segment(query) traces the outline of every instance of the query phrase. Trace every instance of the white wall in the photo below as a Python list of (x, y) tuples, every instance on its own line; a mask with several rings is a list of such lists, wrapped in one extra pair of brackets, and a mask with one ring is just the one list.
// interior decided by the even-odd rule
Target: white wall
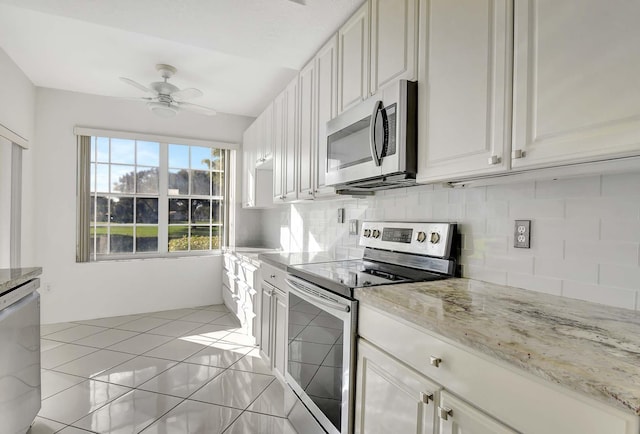
[[(33, 158), (34, 149), (36, 88), (26, 76), (1, 48), (0, 50), (0, 124), (28, 140), (30, 149), (23, 152), (23, 192), (22, 205), (23, 225), (21, 237), (22, 241), (22, 253), (21, 261), (23, 266), (33, 265), (35, 259), (34, 240), (33, 232), (27, 228), (33, 227), (33, 167), (34, 163)], [(0, 268), (9, 266), (8, 258), (9, 240), (9, 219), (2, 218), (0, 222), (0, 249), (7, 253), (0, 262)], [(10, 199), (10, 189), (4, 189), (0, 197), (0, 206), (7, 210)], [(9, 152), (5, 157), (11, 156)]]
[(221, 260), (219, 256), (84, 263), (75, 263), (76, 223), (76, 139), (73, 133), (74, 126), (90, 127), (240, 143), (243, 132), (251, 122), (251, 118), (221, 114), (211, 118), (183, 112), (173, 119), (162, 119), (149, 112), (143, 104), (98, 96), (38, 88), (36, 103), (36, 119), (35, 188), (36, 206), (34, 230), (37, 242), (37, 264), (43, 266), (42, 287), (42, 322), (47, 323), (170, 309), (221, 302)]
[[(577, 178), (553, 181), (524, 182), (502, 185), (461, 189), (446, 189), (430, 186), (421, 186), (383, 192), (371, 198), (292, 205), (267, 213), (265, 233), (271, 243), (277, 243), (286, 250), (333, 250), (340, 256), (359, 256), (362, 252), (357, 245), (358, 237), (348, 235), (348, 224), (336, 224), (336, 209), (346, 207), (346, 219), (373, 220), (425, 220), (458, 222), (462, 240), (461, 262), (463, 275), (471, 278), (636, 310), (640, 310), (640, 172)], [(532, 219), (532, 233), (531, 249), (516, 249), (512, 246), (515, 219)]]

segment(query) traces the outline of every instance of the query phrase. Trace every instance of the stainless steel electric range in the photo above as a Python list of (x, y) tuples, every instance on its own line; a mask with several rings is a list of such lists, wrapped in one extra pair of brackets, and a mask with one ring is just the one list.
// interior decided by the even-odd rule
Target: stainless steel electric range
[(359, 245), (365, 247), (362, 259), (295, 265), (288, 267), (288, 362), (285, 379), (329, 434), (350, 434), (353, 430), (353, 420), (357, 322), (357, 302), (354, 298), (355, 289), (391, 284), (444, 279), (454, 277), (456, 268), (455, 251), (456, 225), (450, 223), (400, 222), (363, 222)]

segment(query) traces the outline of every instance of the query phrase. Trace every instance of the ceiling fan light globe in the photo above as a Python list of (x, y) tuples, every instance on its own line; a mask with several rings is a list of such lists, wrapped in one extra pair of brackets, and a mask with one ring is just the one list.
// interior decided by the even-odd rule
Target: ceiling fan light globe
[(148, 102), (147, 106), (153, 113), (161, 117), (166, 118), (170, 118), (175, 116), (178, 114), (179, 108), (166, 103), (156, 102)]

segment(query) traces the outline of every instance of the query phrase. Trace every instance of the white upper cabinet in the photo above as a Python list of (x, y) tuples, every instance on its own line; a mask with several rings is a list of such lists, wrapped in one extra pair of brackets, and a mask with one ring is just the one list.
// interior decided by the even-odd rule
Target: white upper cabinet
[(400, 79), (415, 80), (417, 76), (418, 7), (418, 0), (371, 0), (371, 49), (370, 54), (371, 58), (370, 75), (370, 94), (375, 94), (378, 90)]
[(430, 0), (421, 11), (419, 91), (419, 117), (418, 182), (430, 182), (503, 171), (509, 168), (512, 82), (511, 77), (512, 53), (512, 0)]
[(515, 4), (514, 67), (513, 168), (536, 167), (605, 159), (611, 156), (636, 155), (640, 153), (640, 29), (638, 22), (640, 15), (640, 1), (565, 0), (559, 1), (517, 0)]
[(258, 135), (259, 139), (257, 149), (257, 164), (264, 163), (264, 162), (272, 157), (273, 139), (273, 103), (271, 103), (257, 119), (258, 129)]
[(313, 199), (314, 187), (313, 170), (314, 164), (313, 151), (315, 147), (317, 139), (315, 116), (315, 61), (311, 60), (301, 71), (299, 77), (299, 149), (297, 161), (298, 163), (298, 199)]
[(338, 57), (338, 113), (341, 113), (366, 98), (369, 93), (369, 57), (370, 45), (369, 41), (370, 29), (369, 3), (367, 0), (338, 31), (339, 44)]
[(255, 207), (255, 177), (256, 153), (257, 125), (255, 121), (243, 134), (242, 165), (242, 208), (248, 208)]
[(327, 187), (325, 179), (327, 155), (326, 128), (326, 123), (337, 115), (337, 83), (338, 39), (336, 34), (320, 49), (315, 59), (316, 91), (315, 95), (316, 135), (316, 146), (314, 152), (314, 196), (334, 196), (336, 191), (331, 187)]
[(285, 97), (284, 124), (283, 159), (284, 163), (283, 172), (283, 193), (285, 201), (297, 200), (297, 184), (296, 180), (297, 174), (297, 166), (296, 161), (298, 149), (298, 94), (299, 90), (298, 79), (297, 75), (285, 90)]
[(276, 97), (273, 103), (273, 192), (273, 199), (274, 203), (281, 203), (285, 199), (284, 195), (283, 176), (285, 160), (285, 153), (286, 149), (284, 145), (285, 137), (285, 117), (286, 91), (284, 91)]

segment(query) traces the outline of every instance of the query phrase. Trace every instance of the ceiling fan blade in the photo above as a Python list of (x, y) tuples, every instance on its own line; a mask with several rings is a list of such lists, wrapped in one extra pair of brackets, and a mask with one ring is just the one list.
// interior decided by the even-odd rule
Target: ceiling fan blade
[(203, 92), (198, 89), (194, 88), (189, 88), (181, 90), (171, 93), (171, 97), (176, 100), (181, 101), (193, 98), (202, 96)]
[(297, 3), (301, 5), (306, 5), (306, 0), (289, 0), (292, 2)]
[(122, 100), (135, 101), (144, 102), (148, 102), (156, 100), (156, 98), (148, 97), (115, 97), (118, 99)]
[(216, 111), (210, 108), (190, 103), (182, 102), (180, 102), (176, 104), (181, 108), (185, 110), (196, 112), (198, 113), (213, 116), (211, 115), (215, 115), (218, 113)]
[(142, 91), (146, 93), (149, 93), (153, 95), (157, 95), (156, 91), (145, 86), (135, 81), (128, 78), (122, 77), (120, 77), (120, 80), (132, 86), (137, 88)]

